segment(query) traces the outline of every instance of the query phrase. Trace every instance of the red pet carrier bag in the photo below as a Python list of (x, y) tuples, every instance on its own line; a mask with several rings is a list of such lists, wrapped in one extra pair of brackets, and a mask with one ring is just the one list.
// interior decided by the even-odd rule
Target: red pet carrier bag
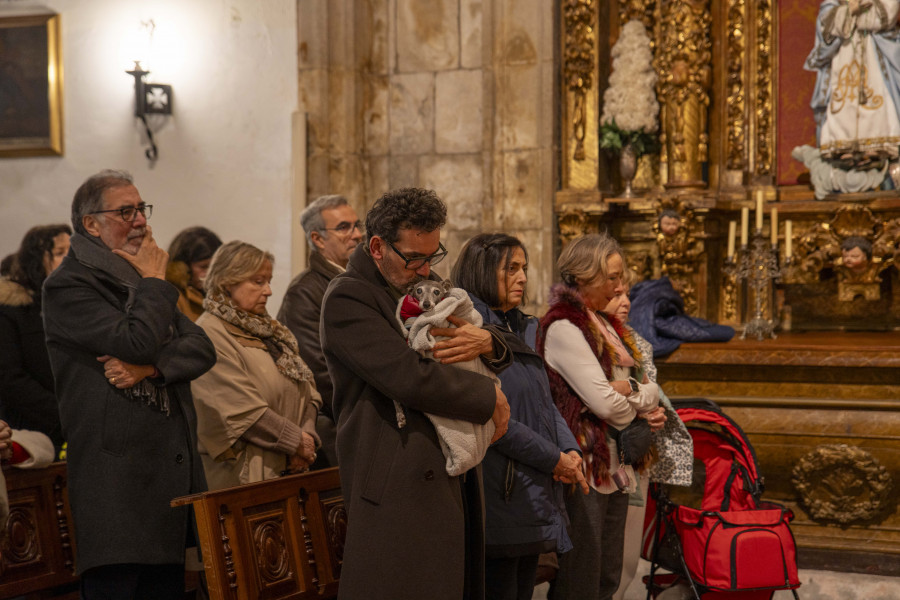
[[(754, 451), (742, 430), (711, 401), (694, 401), (673, 402), (693, 439), (695, 457), (705, 468), (705, 478), (700, 508), (678, 505), (669, 500), (664, 486), (653, 485), (646, 512), (642, 556), (651, 562), (651, 574), (646, 580), (649, 598), (680, 581), (686, 581), (697, 600), (767, 600), (779, 589), (792, 590), (794, 597), (800, 584), (796, 564), (796, 545), (788, 524), (793, 517), (791, 511), (777, 504), (760, 500), (763, 487)], [(655, 573), (659, 566), (671, 571), (675, 575), (662, 575)]]

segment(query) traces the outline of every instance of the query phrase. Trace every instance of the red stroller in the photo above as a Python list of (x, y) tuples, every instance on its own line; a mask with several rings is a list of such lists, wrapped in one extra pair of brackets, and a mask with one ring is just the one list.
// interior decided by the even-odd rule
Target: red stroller
[[(704, 471), (703, 491), (699, 509), (679, 504), (670, 498), (665, 487), (657, 484), (651, 486), (645, 519), (642, 556), (651, 562), (650, 576), (645, 577), (649, 600), (678, 582), (687, 582), (696, 600), (770, 600), (777, 589), (791, 590), (795, 599), (799, 598), (795, 590), (800, 584), (797, 571), (795, 542), (789, 526), (793, 513), (781, 505), (760, 500), (763, 488), (754, 450), (739, 426), (709, 400), (684, 400), (672, 402), (693, 439), (695, 463), (694, 482), (700, 481)], [(661, 566), (671, 574), (656, 573)]]

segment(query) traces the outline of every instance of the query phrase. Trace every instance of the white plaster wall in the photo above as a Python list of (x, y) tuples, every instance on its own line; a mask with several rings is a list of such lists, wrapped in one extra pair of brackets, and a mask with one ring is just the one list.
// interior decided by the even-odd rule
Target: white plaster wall
[[(84, 178), (105, 167), (130, 170), (145, 202), (155, 205), (151, 223), (157, 241), (165, 248), (181, 228), (200, 224), (215, 230), (223, 240), (241, 239), (272, 251), (276, 257), (270, 313), (275, 315), (291, 275), (291, 117), (297, 106), (297, 30), (296, 0), (46, 0), (0, 0), (0, 16), (50, 11), (61, 14), (64, 82), (64, 157), (0, 159), (0, 257), (15, 251), (26, 229), (37, 224), (68, 221), (72, 196)], [(133, 64), (128, 50), (139, 37), (141, 20), (152, 18), (157, 27), (143, 67), (152, 71), (149, 80), (173, 85), (174, 113), (156, 134), (160, 158), (152, 169), (144, 156), (143, 134), (134, 117), (133, 79), (123, 72)]]

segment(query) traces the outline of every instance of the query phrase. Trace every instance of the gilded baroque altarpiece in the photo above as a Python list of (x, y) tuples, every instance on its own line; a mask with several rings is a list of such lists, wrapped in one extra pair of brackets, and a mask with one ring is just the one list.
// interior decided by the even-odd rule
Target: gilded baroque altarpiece
[[(801, 550), (801, 565), (900, 574), (900, 516), (893, 492), (900, 483), (900, 333), (900, 195), (896, 190), (832, 195), (816, 201), (804, 166), (789, 157), (793, 146), (815, 143), (815, 125), (809, 103), (815, 75), (801, 68), (815, 38), (815, 8), (800, 0), (559, 0), (560, 82), (559, 116), (561, 184), (555, 198), (559, 245), (584, 232), (609, 231), (624, 247), (628, 264), (640, 280), (668, 276), (689, 314), (742, 329), (758, 306), (780, 339), (722, 345), (722, 349), (679, 351), (661, 362), (660, 381), (671, 396), (710, 396), (737, 416), (755, 444), (775, 498), (794, 508), (798, 515), (794, 528)], [(622, 198), (617, 157), (600, 149), (598, 126), (612, 63), (611, 50), (624, 24), (633, 19), (642, 21), (651, 40), (660, 112), (659, 152), (642, 157), (634, 180), (637, 198)], [(771, 248), (777, 272), (763, 291), (754, 291), (728, 267), (730, 222), (740, 232), (743, 209), (749, 214), (749, 237)], [(863, 265), (852, 266), (840, 248), (847, 240), (860, 238), (869, 249)], [(822, 472), (830, 473), (828, 486), (821, 486)], [(757, 210), (763, 225), (755, 235)]]

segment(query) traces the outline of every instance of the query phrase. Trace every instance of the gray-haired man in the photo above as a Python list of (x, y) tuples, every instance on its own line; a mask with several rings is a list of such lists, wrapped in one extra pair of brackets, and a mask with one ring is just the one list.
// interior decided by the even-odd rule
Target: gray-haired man
[(300, 220), (312, 252), (308, 267), (291, 282), (284, 297), (277, 319), (288, 327), (297, 338), (300, 355), (314, 374), (316, 386), (322, 397), (322, 405), (316, 426), (322, 445), (312, 469), (337, 466), (335, 447), (336, 428), (332, 408), (333, 387), (325, 362), (320, 343), (319, 323), (323, 296), (330, 281), (344, 270), (353, 251), (362, 239), (362, 225), (354, 209), (342, 195), (326, 195), (318, 198), (303, 211)]

